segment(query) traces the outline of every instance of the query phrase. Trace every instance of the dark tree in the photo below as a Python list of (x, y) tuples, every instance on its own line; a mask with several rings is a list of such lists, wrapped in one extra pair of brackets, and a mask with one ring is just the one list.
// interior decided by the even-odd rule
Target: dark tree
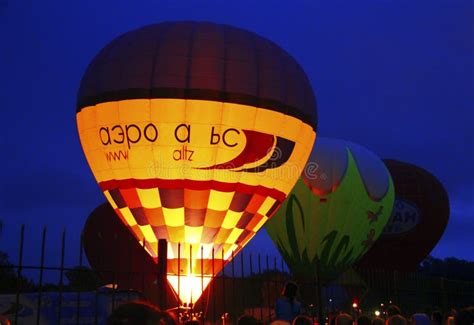
[(65, 275), (68, 281), (68, 285), (67, 288), (71, 290), (86, 291), (90, 291), (95, 290), (104, 284), (101, 281), (94, 271), (87, 267), (82, 266), (77, 266), (67, 271), (66, 270)]
[(22, 276), (18, 277), (17, 272), (15, 268), (10, 262), (6, 253), (0, 251), (0, 293), (11, 293), (16, 292), (19, 288), (23, 291), (27, 291), (33, 289), (34, 287), (31, 281)]
[(424, 260), (419, 267), (419, 271), (427, 275), (432, 276), (439, 277), (443, 277), (451, 279), (461, 280), (474, 281), (474, 262), (472, 262), (452, 257), (441, 259), (435, 258), (430, 256)]

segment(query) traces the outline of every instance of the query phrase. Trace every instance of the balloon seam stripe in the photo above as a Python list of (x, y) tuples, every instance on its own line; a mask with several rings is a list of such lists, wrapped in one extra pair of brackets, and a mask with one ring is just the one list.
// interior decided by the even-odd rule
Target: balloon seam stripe
[(106, 191), (118, 188), (124, 189), (137, 187), (142, 189), (159, 188), (166, 188), (170, 189), (175, 188), (186, 188), (198, 190), (203, 190), (212, 189), (224, 192), (230, 192), (237, 191), (248, 194), (255, 194), (267, 195), (281, 202), (287, 197), (283, 192), (273, 188), (267, 188), (261, 185), (257, 186), (249, 185), (241, 183), (226, 183), (213, 180), (211, 181), (200, 181), (185, 179), (124, 179), (122, 180), (111, 180), (99, 182), (100, 188), (104, 191)]
[(146, 89), (134, 88), (116, 91), (106, 92), (91, 96), (79, 98), (77, 104), (77, 113), (79, 113), (83, 108), (96, 105), (101, 103), (124, 100), (137, 99), (157, 99), (161, 98), (166, 99), (184, 99), (209, 100), (246, 105), (267, 109), (286, 114), (300, 119), (304, 122), (310, 125), (316, 130), (317, 124), (316, 117), (302, 112), (297, 108), (285, 104), (277, 100), (266, 98), (260, 98), (250, 95), (238, 93), (231, 93), (223, 91), (218, 91), (203, 89), (160, 88)]

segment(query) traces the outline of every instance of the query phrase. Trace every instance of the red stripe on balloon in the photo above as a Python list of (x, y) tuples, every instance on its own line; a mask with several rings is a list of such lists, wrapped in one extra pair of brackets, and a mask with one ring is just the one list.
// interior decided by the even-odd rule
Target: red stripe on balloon
[(103, 192), (119, 188), (121, 189), (132, 188), (148, 189), (152, 188), (175, 189), (183, 188), (197, 190), (206, 190), (213, 189), (222, 192), (238, 192), (248, 194), (258, 194), (264, 196), (269, 196), (281, 202), (286, 198), (286, 194), (278, 190), (267, 188), (263, 186), (255, 186), (239, 183), (226, 183), (213, 180), (211, 181), (203, 181), (183, 179), (174, 180), (162, 179), (126, 179), (122, 180), (112, 180), (100, 182), (99, 185)]

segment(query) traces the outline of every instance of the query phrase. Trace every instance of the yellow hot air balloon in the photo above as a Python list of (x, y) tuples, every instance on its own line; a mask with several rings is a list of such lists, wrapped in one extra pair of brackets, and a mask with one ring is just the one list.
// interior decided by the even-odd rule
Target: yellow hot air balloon
[[(158, 239), (168, 240), (168, 280), (179, 293), (182, 302), (196, 301), (213, 276), (246, 244), (273, 214), (293, 187), (311, 151), (315, 139), (317, 115), (314, 95), (305, 73), (292, 57), (273, 43), (253, 33), (225, 25), (191, 22), (172, 22), (153, 25), (129, 32), (112, 41), (91, 62), (81, 82), (77, 105), (77, 122), (80, 139), (86, 158), (99, 185), (118, 215), (152, 256), (156, 258)], [(211, 263), (213, 251), (215, 259), (214, 270)]]

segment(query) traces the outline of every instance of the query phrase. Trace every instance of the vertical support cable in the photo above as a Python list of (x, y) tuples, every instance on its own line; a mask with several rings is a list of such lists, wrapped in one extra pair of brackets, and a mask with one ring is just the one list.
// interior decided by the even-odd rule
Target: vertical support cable
[(214, 278), (215, 276), (215, 250), (213, 245), (212, 250), (212, 279), (213, 277), (212, 284), (212, 291), (213, 309), (213, 319), (214, 321), (217, 319), (216, 306), (216, 299), (215, 286), (216, 282)]
[[(192, 244), (190, 244), (190, 248), (189, 263), (189, 272), (188, 277), (189, 275), (191, 279), (192, 273), (193, 275), (192, 251)], [(190, 301), (188, 305), (190, 308), (191, 306), (190, 313), (192, 313), (192, 307), (194, 303), (192, 300), (192, 290), (195, 289), (191, 287), (190, 289), (189, 287), (190, 293)]]
[[(181, 268), (181, 243), (178, 243), (178, 298), (179, 302), (181, 300), (180, 295), (180, 290), (181, 290), (180, 286)], [(180, 302), (183, 303), (185, 302)]]
[(225, 315), (226, 311), (226, 290), (225, 267), (224, 250), (224, 246), (221, 251), (222, 272), (222, 276), (223, 292), (223, 312)]
[(200, 262), (201, 280), (201, 310), (204, 310), (204, 294), (203, 296), (204, 290), (204, 262), (203, 251), (203, 247), (202, 244), (200, 248), (201, 256)]

